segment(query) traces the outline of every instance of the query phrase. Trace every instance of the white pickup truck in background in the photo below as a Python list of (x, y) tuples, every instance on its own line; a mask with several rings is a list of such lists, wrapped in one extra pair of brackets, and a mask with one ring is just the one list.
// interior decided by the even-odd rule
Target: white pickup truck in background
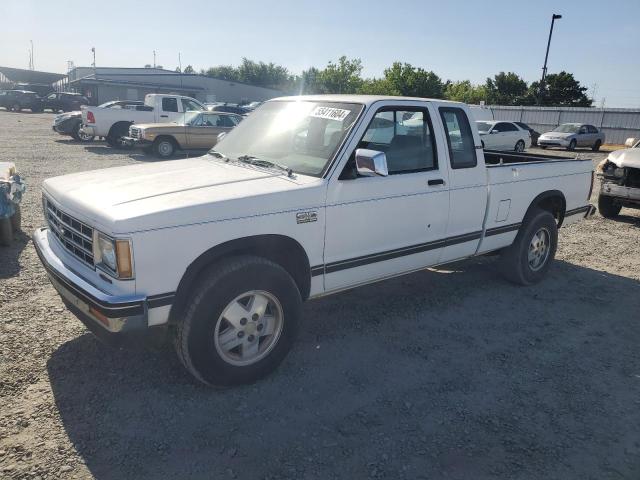
[(209, 154), (198, 158), (84, 172), (48, 179), (43, 183), (43, 202), (47, 226), (34, 232), (34, 245), (65, 305), (102, 339), (119, 343), (140, 335), (170, 335), (187, 370), (203, 383), (225, 385), (252, 382), (274, 370), (291, 348), (300, 319), (304, 301), (417, 270), (491, 252), (499, 252), (499, 268), (507, 279), (526, 286), (542, 280), (556, 253), (559, 227), (581, 220), (595, 212), (589, 202), (593, 181), (592, 160), (485, 151), (466, 104), (414, 98), (340, 95), (279, 98), (265, 103), (223, 138)]
[(128, 135), (129, 127), (136, 123), (161, 123), (170, 122), (181, 116), (184, 112), (206, 110), (205, 106), (193, 98), (179, 95), (147, 94), (143, 105), (128, 105), (124, 104), (119, 108), (104, 108), (100, 106), (96, 107), (82, 107), (82, 131), (87, 135), (104, 137), (110, 146), (118, 147), (123, 145), (121, 138)]

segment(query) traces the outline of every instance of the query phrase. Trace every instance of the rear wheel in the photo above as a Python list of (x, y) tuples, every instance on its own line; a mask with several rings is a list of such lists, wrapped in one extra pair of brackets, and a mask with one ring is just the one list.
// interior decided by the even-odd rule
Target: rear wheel
[(515, 147), (515, 151), (519, 153), (520, 153), (524, 152), (525, 148), (525, 143), (523, 140), (519, 140), (516, 144)]
[(108, 145), (114, 148), (124, 149), (127, 146), (123, 143), (122, 138), (128, 134), (130, 124), (126, 123), (120, 123), (115, 125), (110, 129), (109, 133), (106, 138), (106, 141)]
[(605, 218), (615, 218), (620, 213), (622, 206), (615, 203), (613, 197), (608, 196), (604, 195), (599, 195), (598, 200), (598, 209), (601, 215)]
[(571, 151), (575, 150), (577, 143), (575, 139), (572, 139), (570, 142), (568, 148), (567, 146), (567, 150)]
[(12, 242), (13, 238), (13, 229), (11, 220), (8, 218), (0, 218), (0, 246), (10, 246)]
[(251, 256), (241, 256), (220, 262), (206, 272), (189, 300), (181, 322), (177, 327), (174, 341), (177, 353), (183, 364), (194, 377), (205, 384), (228, 385), (252, 383), (273, 371), (282, 361), (290, 349), (298, 329), (301, 312), (301, 296), (293, 279), (280, 265), (263, 258)]
[(557, 224), (552, 214), (544, 210), (536, 209), (528, 215), (520, 229), (513, 244), (502, 252), (500, 262), (501, 273), (511, 282), (522, 285), (529, 285), (539, 282), (545, 275), (555, 255), (557, 244)]
[(16, 112), (20, 112), (21, 110), (21, 106), (18, 104), (14, 104), (12, 108), (12, 110)]
[(85, 132), (81, 129), (81, 125), (79, 122), (73, 129), (71, 133), (71, 135), (75, 140), (83, 142), (89, 142), (93, 141), (95, 137), (92, 135), (90, 135)]
[(592, 145), (592, 150), (595, 151), (599, 151), (600, 148), (602, 144), (601, 140), (597, 140), (593, 146)]

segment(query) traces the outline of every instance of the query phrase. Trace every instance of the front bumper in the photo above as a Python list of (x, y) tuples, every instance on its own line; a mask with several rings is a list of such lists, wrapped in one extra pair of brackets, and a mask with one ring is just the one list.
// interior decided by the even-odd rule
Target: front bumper
[(640, 188), (629, 187), (623, 186), (608, 182), (602, 182), (600, 191), (601, 195), (609, 196), (618, 199), (623, 203), (631, 203), (635, 204), (640, 203)]
[(122, 141), (124, 145), (131, 148), (140, 147), (142, 148), (152, 146), (153, 142), (148, 140), (131, 137), (126, 136), (128, 137), (122, 137)]
[(564, 139), (552, 139), (539, 137), (537, 141), (538, 146), (551, 146), (568, 147), (570, 143), (571, 142)]
[(104, 342), (116, 346), (123, 346), (131, 344), (147, 343), (150, 339), (156, 344), (158, 334), (163, 335), (166, 329), (160, 327), (148, 328), (148, 308), (147, 297), (139, 295), (116, 296), (106, 293), (82, 278), (66, 266), (51, 248), (47, 227), (35, 230), (33, 237), (33, 242), (37, 253), (48, 274), (50, 280), (68, 309), (82, 321), (88, 329)]

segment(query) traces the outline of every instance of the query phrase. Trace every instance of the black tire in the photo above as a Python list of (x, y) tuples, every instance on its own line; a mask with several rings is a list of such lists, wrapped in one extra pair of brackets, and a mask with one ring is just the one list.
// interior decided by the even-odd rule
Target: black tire
[(153, 150), (156, 155), (157, 156), (164, 159), (170, 158), (175, 153), (176, 147), (175, 141), (171, 138), (167, 137), (159, 137), (153, 144)]
[(12, 111), (19, 112), (21, 112), (21, 106), (18, 104), (14, 104), (12, 108)]
[(106, 138), (106, 141), (108, 145), (114, 148), (121, 149), (127, 148), (121, 140), (121, 138), (128, 135), (130, 123), (120, 123), (111, 127), (110, 131)]
[(567, 148), (568, 151), (572, 151), (576, 149), (577, 143), (575, 139), (572, 139), (570, 142), (569, 146)]
[(545, 145), (539, 145), (540, 148), (544, 150), (545, 149), (547, 149), (547, 146)]
[(18, 204), (15, 209), (15, 213), (14, 214), (11, 218), (10, 220), (13, 232), (17, 232), (21, 231), (21, 212), (20, 207)]
[(526, 145), (524, 141), (523, 140), (519, 140), (516, 144), (514, 148), (515, 151), (520, 153), (525, 151)]
[(481, 145), (483, 150), (485, 149), (485, 145), (484, 141), (481, 141)]
[(81, 130), (81, 123), (77, 123), (73, 128), (71, 133), (72, 139), (73, 137), (76, 141), (83, 142), (91, 142), (93, 141), (95, 137), (90, 135), (82, 134), (80, 130)]
[[(252, 256), (238, 256), (221, 261), (210, 268), (200, 277), (198, 284), (187, 303), (182, 318), (175, 331), (174, 343), (178, 356), (187, 370), (197, 379), (205, 384), (225, 386), (252, 383), (271, 373), (283, 360), (291, 348), (299, 327), (302, 301), (300, 293), (293, 279), (281, 266), (264, 258)], [(275, 296), (282, 307), (282, 327), (279, 337), (265, 356), (254, 363), (244, 366), (234, 365), (225, 360), (215, 347), (214, 337), (218, 321), (226, 307), (238, 297), (249, 291), (263, 291)]]
[(600, 148), (602, 144), (601, 140), (597, 140), (593, 146), (592, 147), (592, 151), (599, 151)]
[(598, 209), (601, 215), (605, 218), (614, 218), (618, 216), (621, 210), (622, 206), (619, 204), (614, 203), (614, 198), (609, 196), (603, 195), (599, 195), (598, 200)]
[(9, 218), (0, 218), (0, 246), (10, 246), (12, 242), (13, 238), (13, 232), (12, 223)]
[[(500, 261), (500, 269), (503, 276), (511, 282), (522, 285), (531, 285), (540, 281), (546, 274), (555, 256), (557, 245), (557, 227), (556, 220), (550, 212), (539, 209), (535, 209), (527, 215), (512, 245), (502, 251)], [(542, 263), (534, 269), (529, 260), (529, 252), (535, 235), (541, 231), (546, 232), (548, 244)]]

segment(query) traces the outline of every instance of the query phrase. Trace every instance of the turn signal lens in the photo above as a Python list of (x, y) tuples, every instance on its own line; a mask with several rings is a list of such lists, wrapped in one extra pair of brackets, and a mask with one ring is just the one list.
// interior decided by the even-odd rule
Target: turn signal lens
[(131, 254), (130, 242), (127, 240), (116, 240), (116, 256), (117, 260), (118, 274), (119, 278), (133, 278), (133, 272)]

